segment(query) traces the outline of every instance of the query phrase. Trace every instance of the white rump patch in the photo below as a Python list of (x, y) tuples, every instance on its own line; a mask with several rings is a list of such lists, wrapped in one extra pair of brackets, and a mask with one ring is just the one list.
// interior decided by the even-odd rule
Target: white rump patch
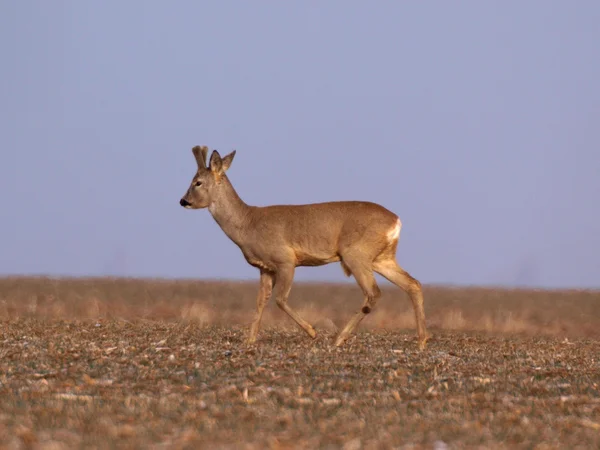
[(392, 242), (398, 239), (400, 234), (401, 226), (401, 222), (399, 218), (398, 218), (396, 223), (392, 229), (387, 233), (387, 237), (390, 242)]

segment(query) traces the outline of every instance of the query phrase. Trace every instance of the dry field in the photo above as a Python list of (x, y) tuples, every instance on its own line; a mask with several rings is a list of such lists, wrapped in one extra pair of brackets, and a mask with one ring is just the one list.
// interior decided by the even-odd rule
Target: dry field
[(332, 449), (407, 448), (600, 448), (600, 292), (569, 291), (565, 292), (425, 287), (427, 322), (434, 336), (425, 352), (417, 352), (411, 304), (402, 292), (386, 286), (380, 303), (343, 348), (332, 348), (335, 332), (361, 304), (361, 295), (355, 285), (295, 284), (289, 303), (318, 328), (318, 338), (312, 341), (272, 303), (267, 309), (257, 344), (248, 348), (242, 343), (254, 310), (257, 283), (90, 279), (68, 280), (9, 278), (0, 281), (0, 448), (64, 449), (85, 448), (328, 448)]

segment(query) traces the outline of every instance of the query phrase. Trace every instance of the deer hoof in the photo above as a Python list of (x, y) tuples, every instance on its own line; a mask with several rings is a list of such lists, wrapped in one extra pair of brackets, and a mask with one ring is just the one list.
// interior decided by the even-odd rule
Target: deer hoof
[(346, 337), (345, 337), (341, 335), (339, 336), (338, 336), (334, 344), (336, 347), (340, 347), (346, 341)]
[(427, 342), (430, 337), (430, 335), (427, 335), (426, 337), (419, 339), (418, 343), (418, 347), (420, 351), (424, 351), (426, 348)]

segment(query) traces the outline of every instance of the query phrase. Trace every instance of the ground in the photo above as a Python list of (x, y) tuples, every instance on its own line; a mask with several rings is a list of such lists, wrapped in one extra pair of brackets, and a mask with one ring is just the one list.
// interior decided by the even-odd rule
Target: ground
[(256, 344), (247, 348), (243, 343), (255, 303), (256, 283), (178, 282), (127, 280), (61, 280), (12, 278), (0, 282), (0, 448), (273, 448), (329, 448), (333, 449), (388, 448), (600, 448), (600, 293), (591, 292), (556, 292), (489, 289), (425, 288), (426, 310), (433, 337), (424, 352), (418, 351), (409, 302), (400, 291), (386, 288), (376, 309), (343, 348), (332, 347), (336, 331), (362, 303), (353, 285), (297, 285), (289, 302), (317, 327), (318, 339), (311, 340), (272, 304)]

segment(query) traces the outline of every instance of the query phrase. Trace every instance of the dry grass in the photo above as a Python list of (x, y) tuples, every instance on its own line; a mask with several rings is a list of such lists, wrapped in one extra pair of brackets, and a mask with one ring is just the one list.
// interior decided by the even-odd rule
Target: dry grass
[(413, 312), (405, 294), (388, 287), (375, 310), (343, 349), (331, 348), (335, 332), (361, 304), (361, 295), (355, 285), (295, 285), (289, 302), (317, 327), (318, 338), (312, 342), (273, 303), (267, 310), (257, 345), (246, 349), (242, 342), (255, 305), (256, 283), (92, 279), (70, 280), (14, 278), (0, 279), (0, 448), (346, 448), (431, 448), (445, 442), (449, 448), (599, 448), (600, 442), (600, 293), (596, 292), (563, 292), (427, 287), (425, 293), (428, 323), (434, 336), (425, 353), (416, 351)]
[[(98, 278), (80, 279), (20, 278), (0, 278), (0, 318), (33, 317), (51, 319), (90, 319), (107, 318), (189, 321), (201, 324), (232, 325), (249, 325), (254, 313), (258, 282), (177, 281)], [(476, 288), (424, 287), (424, 294), (428, 325), (432, 330), (436, 329), (583, 337), (600, 336), (600, 291), (559, 291)], [(355, 284), (308, 284), (296, 283), (291, 293), (290, 304), (318, 328), (332, 329), (342, 326), (362, 304), (362, 296)], [(382, 297), (372, 313), (361, 325), (361, 329), (414, 329), (413, 309), (406, 295), (394, 286), (384, 286)], [(295, 329), (295, 324), (272, 303), (265, 311), (264, 326), (274, 325)]]

